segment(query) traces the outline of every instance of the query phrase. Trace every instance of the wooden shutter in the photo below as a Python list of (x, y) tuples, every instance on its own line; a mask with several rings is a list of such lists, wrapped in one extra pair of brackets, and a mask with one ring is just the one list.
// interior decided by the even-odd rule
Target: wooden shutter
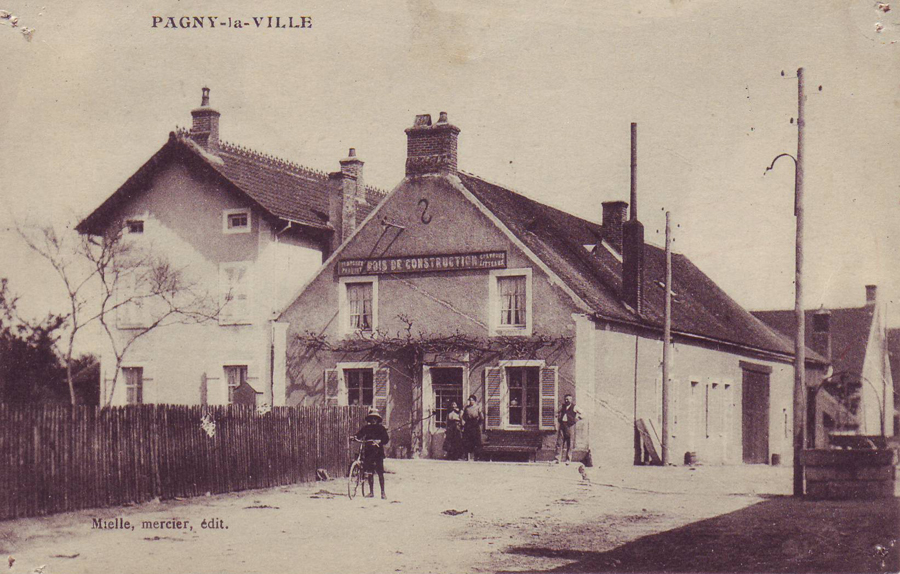
[(339, 396), (340, 386), (338, 369), (326, 369), (324, 372), (325, 390), (326, 406), (337, 406), (339, 403)]
[(377, 368), (374, 373), (374, 404), (386, 423), (388, 419), (387, 414), (387, 409), (389, 389), (389, 368)]
[(552, 366), (550, 367), (544, 367), (540, 369), (540, 428), (543, 430), (552, 430), (555, 428), (558, 390), (558, 367)]
[(504, 392), (504, 375), (502, 367), (485, 367), (484, 374), (486, 383), (485, 387), (486, 419), (486, 428), (501, 428), (503, 420), (502, 413), (502, 400)]

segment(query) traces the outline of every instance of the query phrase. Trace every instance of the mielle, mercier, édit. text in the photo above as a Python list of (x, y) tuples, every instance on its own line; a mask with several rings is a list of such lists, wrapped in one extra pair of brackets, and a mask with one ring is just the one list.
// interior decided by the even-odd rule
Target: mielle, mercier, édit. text
[(245, 19), (241, 18), (210, 16), (165, 16), (153, 15), (151, 27), (159, 29), (211, 29), (220, 28), (241, 29), (245, 28), (274, 29), (312, 29), (312, 16), (256, 16)]

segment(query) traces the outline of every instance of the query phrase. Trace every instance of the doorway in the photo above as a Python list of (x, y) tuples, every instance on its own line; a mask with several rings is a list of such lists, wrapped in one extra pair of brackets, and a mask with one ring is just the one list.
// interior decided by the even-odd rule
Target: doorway
[(750, 464), (768, 464), (769, 453), (769, 373), (751, 370), (745, 368), (743, 372), (742, 387), (742, 428), (743, 462)]

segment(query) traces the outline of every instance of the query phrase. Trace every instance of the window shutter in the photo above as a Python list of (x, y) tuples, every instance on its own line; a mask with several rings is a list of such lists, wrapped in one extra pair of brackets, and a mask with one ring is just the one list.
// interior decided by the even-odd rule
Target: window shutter
[(389, 387), (389, 368), (377, 368), (374, 374), (374, 404), (383, 418), (387, 423), (387, 410)]
[(484, 371), (486, 382), (485, 388), (486, 392), (485, 402), (486, 404), (486, 428), (501, 428), (503, 419), (502, 414), (502, 403), (504, 380), (502, 367), (486, 367)]
[(339, 403), (339, 384), (338, 369), (326, 369), (324, 373), (326, 406), (337, 406)]
[(540, 428), (543, 430), (552, 430), (555, 428), (558, 391), (558, 366), (542, 367), (540, 373)]

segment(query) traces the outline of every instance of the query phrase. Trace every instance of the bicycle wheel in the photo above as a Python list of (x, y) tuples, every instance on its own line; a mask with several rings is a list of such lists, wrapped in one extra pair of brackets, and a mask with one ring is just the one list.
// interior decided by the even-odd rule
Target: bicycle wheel
[(348, 497), (352, 500), (356, 494), (362, 478), (362, 468), (360, 462), (357, 460), (352, 463), (348, 478)]
[(372, 486), (370, 485), (369, 481), (372, 476), (372, 473), (366, 472), (362, 472), (360, 475), (360, 479), (362, 494), (363, 497), (372, 496), (373, 492)]

